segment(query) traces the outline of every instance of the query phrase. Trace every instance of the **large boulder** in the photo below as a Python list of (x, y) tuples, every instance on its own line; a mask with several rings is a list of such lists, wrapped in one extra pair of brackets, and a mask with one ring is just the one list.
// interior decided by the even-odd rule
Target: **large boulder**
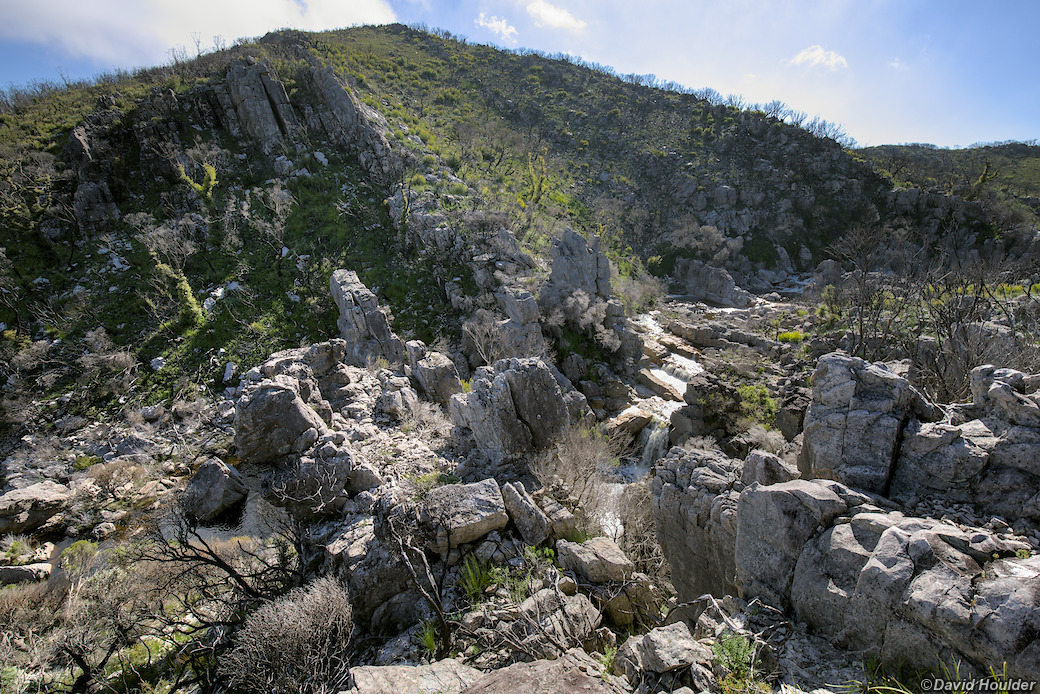
[(712, 648), (694, 639), (687, 624), (682, 621), (654, 629), (644, 635), (630, 637), (616, 653), (615, 667), (626, 675), (629, 681), (633, 683), (666, 673), (689, 669), (700, 690), (714, 690), (715, 681), (711, 670), (714, 659)]
[(548, 538), (551, 526), (550, 520), (527, 492), (523, 484), (519, 481), (514, 483), (507, 483), (502, 488), (502, 494), (505, 506), (509, 515), (525, 543), (532, 546), (537, 546)]
[(686, 293), (697, 300), (717, 306), (743, 308), (751, 305), (753, 298), (749, 292), (737, 286), (731, 275), (725, 270), (694, 259), (678, 259), (676, 263), (674, 275), (682, 285)]
[(623, 582), (629, 579), (635, 571), (635, 565), (611, 539), (604, 537), (596, 537), (579, 544), (560, 539), (557, 543), (558, 560), (561, 567), (574, 572), (579, 578), (591, 583)]
[(391, 330), (386, 313), (382, 310), (376, 297), (360, 280), (354, 271), (338, 269), (330, 277), (330, 292), (339, 311), (338, 326), (341, 336), (346, 342), (348, 362), (363, 366), (370, 359), (384, 358), (391, 364), (401, 364), (405, 356), (404, 342)]
[(428, 493), (425, 502), (425, 514), (437, 533), (436, 550), (440, 552), (478, 539), (491, 532), (505, 527), (510, 521), (498, 482), (490, 478), (473, 484), (451, 484), (435, 488)]
[(450, 399), (449, 413), (454, 424), (471, 430), (480, 449), (495, 462), (510, 458), (522, 453), (547, 447), (568, 424), (570, 416), (564, 394), (554, 373), (540, 358), (500, 360), (492, 367), (480, 367), (471, 380), (471, 392), (454, 394)]
[(248, 491), (240, 473), (218, 458), (212, 458), (202, 464), (191, 478), (181, 497), (181, 505), (185, 512), (200, 521), (208, 521), (233, 506), (244, 498)]
[(740, 490), (741, 463), (713, 450), (686, 450), (675, 448), (655, 466), (651, 484), (652, 502), (657, 538), (672, 569), (672, 580), (681, 601), (693, 600), (706, 593), (720, 595), (736, 592), (736, 571), (734, 556), (737, 526), (737, 502)]
[(799, 465), (802, 477), (832, 479), (855, 488), (878, 494), (887, 494), (905, 428), (912, 416), (922, 421), (935, 421), (942, 413), (924, 398), (907, 380), (882, 366), (840, 353), (831, 353), (820, 359), (812, 379), (813, 397), (804, 419), (803, 445)]
[(235, 434), (235, 444), (240, 458), (255, 463), (263, 463), (293, 452), (300, 452), (327, 432), (326, 424), (316, 411), (308, 405), (301, 396), (299, 381), (287, 375), (278, 375), (271, 379), (265, 379), (249, 388), (236, 405)]
[(51, 480), (46, 480), (20, 489), (13, 489), (0, 496), (0, 534), (14, 534), (32, 532), (66, 509), (71, 501), (72, 493), (69, 488)]
[(428, 351), (424, 343), (417, 340), (406, 342), (406, 349), (412, 374), (422, 391), (429, 399), (442, 404), (447, 403), (452, 395), (462, 392), (463, 389), (456, 366), (446, 355), (436, 351)]

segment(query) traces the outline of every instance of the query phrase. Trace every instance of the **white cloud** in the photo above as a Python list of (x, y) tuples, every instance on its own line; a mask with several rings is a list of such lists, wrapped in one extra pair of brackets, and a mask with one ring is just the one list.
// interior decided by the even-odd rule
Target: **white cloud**
[(813, 45), (801, 51), (787, 63), (793, 66), (824, 67), (832, 71), (848, 67), (846, 59), (839, 54), (833, 51), (825, 50), (821, 45)]
[(275, 29), (289, 27), (304, 30), (325, 30), (363, 23), (385, 23), (395, 21), (396, 16), (386, 0), (221, 0), (97, 0), (88, 3), (75, 0), (36, 0), (32, 2), (14, 3), (5, 13), (5, 20), (0, 26), (0, 38), (43, 44), (74, 57), (128, 66), (162, 62), (172, 47), (187, 46), (194, 52), (193, 34), (200, 36), (203, 49), (212, 46), (214, 36), (220, 36), (229, 43), (237, 38), (257, 36)]
[(898, 58), (894, 58), (889, 64), (889, 68), (890, 67), (896, 70), (902, 70), (906, 69), (906, 65)]
[(495, 16), (488, 17), (483, 11), (475, 21), (475, 24), (479, 27), (485, 28), (497, 35), (504, 41), (508, 43), (516, 43), (517, 30), (514, 26), (510, 25), (506, 19)]
[(556, 6), (546, 0), (534, 0), (526, 6), (527, 13), (535, 20), (536, 25), (540, 27), (547, 26), (551, 28), (577, 32), (582, 30), (586, 27), (587, 23), (571, 14), (567, 9)]

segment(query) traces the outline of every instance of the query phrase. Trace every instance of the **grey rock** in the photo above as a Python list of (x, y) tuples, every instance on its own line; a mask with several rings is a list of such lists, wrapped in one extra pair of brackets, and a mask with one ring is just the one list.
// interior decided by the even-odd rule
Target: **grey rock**
[(368, 360), (383, 357), (391, 364), (401, 364), (405, 355), (404, 342), (391, 330), (386, 313), (380, 307), (377, 298), (360, 280), (355, 272), (342, 269), (334, 271), (330, 279), (330, 291), (339, 311), (338, 327), (342, 338), (346, 341), (347, 358), (352, 364), (364, 366)]
[(10, 585), (29, 582), (36, 582), (46, 580), (50, 575), (53, 569), (52, 563), (33, 563), (16, 566), (0, 566), (0, 586)]
[(447, 659), (424, 665), (359, 666), (350, 669), (348, 691), (360, 694), (378, 694), (416, 692), (437, 692), (443, 694), (457, 694), (470, 685), (475, 683), (485, 676), (483, 672), (452, 659)]
[(681, 601), (694, 600), (706, 593), (720, 595), (736, 592), (736, 570), (734, 557), (737, 528), (737, 503), (742, 462), (727, 457), (719, 451), (685, 450), (675, 448), (655, 466), (651, 486), (652, 502), (657, 538), (672, 569), (672, 580)]
[(459, 393), (452, 396), (449, 405), (449, 412), (454, 425), (468, 428), (473, 432), (477, 445), (491, 460), (496, 462), (514, 457), (518, 454), (547, 447), (568, 424), (570, 417), (560, 386), (551, 369), (541, 359), (511, 359), (497, 362), (493, 367), (481, 367), (473, 374), (470, 393)]
[(790, 481), (799, 477), (798, 470), (788, 465), (776, 455), (760, 450), (753, 450), (745, 460), (741, 478), (742, 485), (749, 486), (756, 482), (764, 486)]
[(453, 394), (462, 392), (462, 386), (456, 366), (447, 356), (439, 352), (427, 350), (425, 344), (417, 340), (406, 342), (406, 348), (409, 364), (413, 375), (422, 390), (430, 400), (443, 404), (447, 403)]
[(316, 441), (314, 434), (323, 435), (327, 430), (325, 423), (316, 411), (309, 406), (301, 396), (299, 381), (286, 375), (278, 375), (271, 379), (266, 379), (249, 387), (236, 406), (235, 433), (235, 444), (240, 458), (255, 463), (263, 463), (297, 450), (302, 450), (301, 437), (307, 435), (308, 430), (315, 430), (310, 436)]
[(550, 529), (550, 521), (527, 492), (522, 482), (508, 483), (502, 487), (502, 496), (507, 512), (519, 531), (525, 543), (532, 546), (537, 546), (547, 539)]
[(425, 501), (425, 513), (439, 535), (435, 551), (444, 552), (461, 544), (471, 542), (508, 525), (509, 519), (498, 483), (490, 478), (477, 483), (444, 485), (429, 491)]
[(604, 537), (596, 537), (579, 544), (560, 539), (557, 543), (558, 561), (563, 568), (574, 572), (580, 578), (591, 583), (623, 582), (629, 579), (635, 571), (635, 565), (611, 539)]
[(880, 366), (838, 352), (822, 356), (812, 377), (813, 397), (805, 417), (802, 453), (798, 463), (803, 477), (833, 479), (852, 487), (878, 494), (886, 494), (896, 461), (899, 443), (908, 420), (913, 416), (923, 421), (934, 421), (941, 413), (903, 378)]
[(744, 308), (752, 303), (753, 297), (749, 292), (737, 286), (731, 275), (724, 269), (715, 267), (695, 259), (678, 259), (676, 263), (674, 275), (683, 286), (685, 293), (700, 301), (718, 306)]
[(735, 560), (737, 583), (742, 597), (749, 599), (756, 597), (781, 609), (787, 608), (795, 566), (807, 540), (821, 527), (827, 527), (833, 519), (847, 510), (848, 506), (839, 495), (822, 483), (814, 481), (796, 480), (770, 486), (752, 485), (741, 492), (738, 503)]
[(513, 664), (488, 674), (466, 689), (461, 694), (512, 694), (517, 691), (526, 694), (618, 694), (627, 689), (611, 682), (612, 678), (601, 671), (603, 666), (580, 649), (571, 649), (558, 658)]
[(630, 637), (617, 652), (615, 663), (617, 668), (624, 672), (630, 682), (639, 682), (649, 673), (661, 674), (696, 665), (711, 667), (714, 657), (710, 647), (694, 639), (688, 626), (683, 622), (677, 622), (670, 625), (654, 629), (644, 635)]
[(246, 495), (248, 490), (239, 472), (218, 458), (212, 458), (202, 464), (192, 477), (182, 495), (180, 503), (185, 511), (200, 521), (208, 521), (242, 500)]

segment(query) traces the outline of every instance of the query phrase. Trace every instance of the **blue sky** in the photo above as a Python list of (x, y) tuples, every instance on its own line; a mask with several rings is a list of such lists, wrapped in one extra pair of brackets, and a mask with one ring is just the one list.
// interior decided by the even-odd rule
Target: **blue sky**
[(513, 0), (49, 0), (0, 0), (0, 86), (43, 80), (89, 77), (114, 68), (153, 65), (169, 61), (170, 50), (181, 47), (194, 54), (196, 36), (205, 50), (217, 35), (228, 41), (282, 27), (317, 30), (367, 23), (401, 22), (443, 28), (476, 42), (568, 53), (615, 68), (619, 73), (650, 73), (694, 88), (711, 87), (724, 95), (739, 94), (751, 103), (778, 99), (799, 110), (839, 123), (862, 145), (927, 141), (942, 146), (966, 146), (976, 142), (1040, 139), (1040, 1), (1002, 0), (987, 3), (956, 0)]

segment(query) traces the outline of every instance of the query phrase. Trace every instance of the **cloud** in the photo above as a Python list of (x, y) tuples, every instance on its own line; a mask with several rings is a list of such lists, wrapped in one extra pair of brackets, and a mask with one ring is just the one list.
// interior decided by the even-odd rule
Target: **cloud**
[(586, 27), (587, 23), (571, 14), (567, 9), (556, 6), (546, 0), (534, 0), (525, 6), (528, 13), (534, 20), (537, 26), (541, 27), (546, 26), (552, 28), (576, 32), (581, 31)]
[(804, 49), (791, 59), (788, 64), (793, 66), (824, 67), (832, 71), (849, 67), (848, 66), (846, 59), (836, 52), (826, 50), (821, 46), (817, 44)]
[(304, 30), (325, 30), (363, 23), (384, 23), (396, 21), (396, 16), (386, 0), (222, 0), (97, 0), (89, 3), (72, 0), (36, 0), (32, 2), (10, 4), (0, 28), (0, 38), (41, 44), (70, 56), (126, 66), (163, 62), (170, 48), (189, 45), (194, 52), (193, 34), (200, 37), (203, 49), (212, 46), (214, 36), (220, 36), (229, 43), (237, 38), (257, 36), (275, 29), (289, 27)]
[(908, 68), (899, 58), (895, 58), (889, 63), (889, 67), (896, 70), (904, 70)]
[(475, 21), (475, 24), (479, 27), (486, 28), (498, 36), (504, 41), (508, 43), (516, 43), (517, 29), (508, 23), (506, 19), (494, 16), (488, 17), (483, 11)]

